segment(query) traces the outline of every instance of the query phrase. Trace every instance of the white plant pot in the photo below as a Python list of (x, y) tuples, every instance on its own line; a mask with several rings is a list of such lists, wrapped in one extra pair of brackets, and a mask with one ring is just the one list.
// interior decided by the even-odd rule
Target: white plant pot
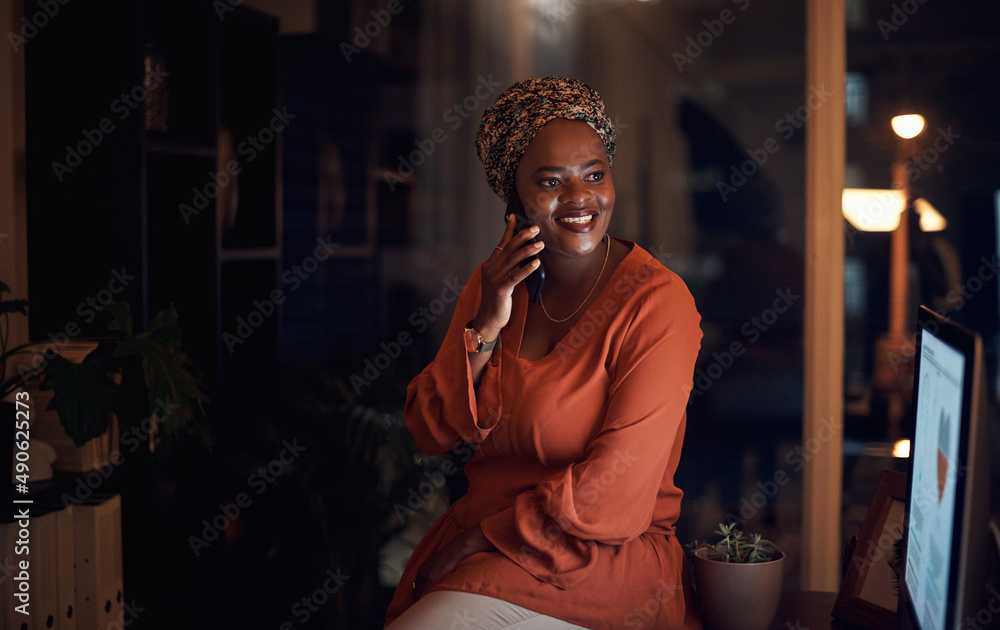
[(711, 630), (768, 630), (776, 615), (782, 588), (784, 568), (784, 552), (777, 559), (769, 562), (749, 564), (726, 563), (707, 558), (709, 548), (700, 548), (695, 553), (695, 575), (698, 605), (707, 628)]

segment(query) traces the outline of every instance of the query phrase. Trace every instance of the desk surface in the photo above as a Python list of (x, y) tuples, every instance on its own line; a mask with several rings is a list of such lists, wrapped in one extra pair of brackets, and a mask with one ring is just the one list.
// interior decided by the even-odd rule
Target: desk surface
[(830, 614), (837, 596), (837, 592), (799, 591), (783, 592), (776, 618), (772, 624), (772, 630), (854, 630), (856, 626), (833, 618)]

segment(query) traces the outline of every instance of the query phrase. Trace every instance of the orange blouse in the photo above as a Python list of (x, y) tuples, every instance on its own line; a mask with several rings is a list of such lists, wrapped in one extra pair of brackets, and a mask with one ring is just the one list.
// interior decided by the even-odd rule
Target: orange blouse
[(433, 524), (412, 555), (386, 615), (388, 624), (412, 604), (411, 585), (421, 564), (461, 532), (477, 523), (498, 550), (470, 555), (430, 590), (457, 590), (491, 596), (595, 630), (702, 628), (692, 599), (685, 555), (673, 532), (683, 493), (672, 484), (682, 448), (688, 398), (701, 338), (700, 317), (685, 283), (636, 244), (623, 241), (631, 250), (574, 327), (547, 356), (531, 362), (517, 357), (529, 302), (523, 284), (515, 290), (511, 317), (475, 390), (462, 329), (477, 314), (481, 295), (481, 273), (477, 268), (460, 295), (450, 327), (435, 360), (410, 383), (405, 410), (406, 424), (425, 454), (459, 453), (467, 442), (477, 449), (465, 467), (470, 489)]

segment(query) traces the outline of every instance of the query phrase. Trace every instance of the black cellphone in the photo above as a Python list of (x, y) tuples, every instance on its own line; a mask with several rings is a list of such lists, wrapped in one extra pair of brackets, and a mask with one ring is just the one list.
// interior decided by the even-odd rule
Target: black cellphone
[[(515, 216), (515, 234), (528, 227), (534, 225), (527, 217), (522, 203), (515, 191), (511, 191), (505, 214), (505, 219), (512, 214)], [(537, 269), (524, 280), (531, 302), (538, 303), (541, 298), (541, 293), (545, 278), (544, 270), (540, 262)], [(522, 267), (537, 259), (537, 254), (528, 258), (522, 263)], [(538, 238), (533, 238), (528, 242), (536, 243)]]

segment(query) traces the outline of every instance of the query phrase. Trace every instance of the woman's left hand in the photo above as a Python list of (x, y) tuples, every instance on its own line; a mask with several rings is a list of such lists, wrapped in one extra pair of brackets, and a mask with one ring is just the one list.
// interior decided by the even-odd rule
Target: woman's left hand
[(428, 559), (418, 570), (413, 589), (413, 601), (419, 599), (428, 589), (454, 570), (458, 563), (472, 554), (484, 551), (492, 551), (497, 548), (485, 537), (479, 524), (460, 534)]

